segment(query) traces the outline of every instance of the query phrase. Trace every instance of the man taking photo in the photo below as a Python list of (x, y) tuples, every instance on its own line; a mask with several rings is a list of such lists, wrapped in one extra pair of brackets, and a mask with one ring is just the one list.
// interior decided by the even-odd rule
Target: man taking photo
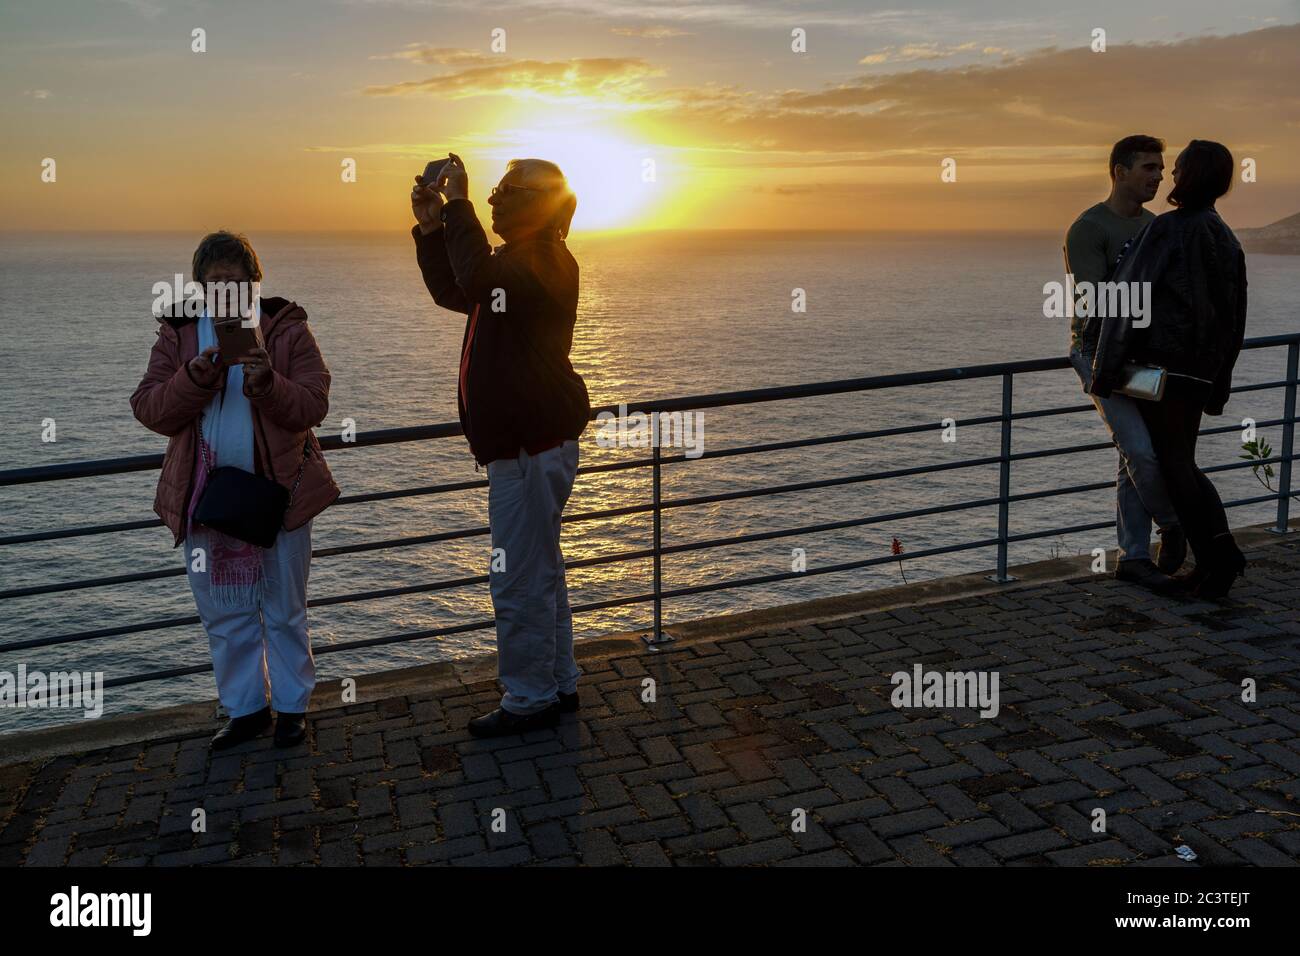
[(560, 542), (561, 516), (576, 477), (579, 438), (591, 415), (586, 385), (569, 361), (578, 300), (579, 268), (565, 242), (577, 202), (558, 166), (539, 159), (512, 160), (489, 198), (493, 230), (506, 242), (493, 250), (469, 200), (467, 172), (459, 157), (452, 155), (432, 181), (417, 177), (411, 193), (417, 261), (427, 288), (437, 305), (467, 315), (459, 368), (457, 411), (475, 460), (488, 468), (490, 538), (494, 556), (490, 587), (495, 611), (499, 677), (505, 690), (498, 709), (469, 721), (470, 734), (487, 738), (554, 726), (561, 713), (578, 710), (577, 670), (573, 652), (572, 624)]

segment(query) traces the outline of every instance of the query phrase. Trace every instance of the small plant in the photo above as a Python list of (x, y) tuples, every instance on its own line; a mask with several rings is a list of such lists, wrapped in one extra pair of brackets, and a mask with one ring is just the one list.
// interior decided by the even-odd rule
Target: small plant
[(908, 583), (903, 566), (902, 556), (904, 553), (904, 548), (902, 543), (897, 536), (892, 538), (891, 553), (898, 557), (898, 563), (900, 574), (905, 585)]
[[(1272, 447), (1260, 437), (1251, 441), (1242, 443), (1242, 447), (1245, 453), (1238, 456), (1239, 458), (1256, 462), (1265, 461), (1272, 456)], [(1275, 474), (1271, 463), (1256, 463), (1251, 466), (1253, 474), (1264, 487), (1271, 492), (1276, 490), (1271, 483)]]

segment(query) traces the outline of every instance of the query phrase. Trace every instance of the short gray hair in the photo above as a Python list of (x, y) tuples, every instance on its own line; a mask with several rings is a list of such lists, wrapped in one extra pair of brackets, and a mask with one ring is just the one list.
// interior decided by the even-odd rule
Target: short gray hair
[(506, 172), (520, 171), (520, 185), (528, 185), (546, 191), (546, 201), (554, 206), (550, 222), (556, 229), (561, 239), (567, 238), (577, 202), (576, 196), (571, 190), (563, 173), (554, 162), (531, 158), (527, 159), (513, 159), (508, 162)]

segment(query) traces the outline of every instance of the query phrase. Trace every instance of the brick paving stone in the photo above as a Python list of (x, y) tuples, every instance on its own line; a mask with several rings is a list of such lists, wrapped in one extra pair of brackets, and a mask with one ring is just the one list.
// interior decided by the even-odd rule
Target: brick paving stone
[[(1092, 575), (970, 597), (647, 652), (637, 649), (585, 661), (581, 711), (556, 727), (511, 740), (474, 741), (463, 723), (496, 699), (495, 681), (485, 681), (317, 712), (306, 745), (278, 753), (265, 737), (216, 756), (206, 748), (211, 731), (0, 768), (0, 865), (573, 865), (1180, 865), (1172, 847), (1188, 843), (1206, 866), (1293, 865), (1300, 857), (1300, 824), (1288, 814), (1300, 799), (1300, 694), (1293, 679), (1300, 661), (1300, 589), (1278, 583), (1300, 572), (1300, 549), (1280, 538), (1247, 551), (1266, 571), (1238, 584), (1229, 603), (1171, 601)], [(930, 670), (999, 669), (1003, 699), (997, 718), (981, 718), (976, 710), (892, 708), (888, 675), (920, 661)], [(1263, 704), (1240, 702), (1240, 680), (1259, 679)], [(656, 704), (641, 703), (638, 682), (649, 675), (659, 683)], [(208, 812), (207, 833), (191, 833), (191, 810)], [(491, 833), (491, 812), (507, 812), (508, 832)], [(791, 832), (794, 808), (806, 810), (807, 832)], [(1106, 833), (1090, 829), (1095, 807), (1107, 811)]]
[(885, 842), (881, 840), (863, 823), (855, 823), (833, 829), (832, 834), (839, 843), (848, 849), (858, 863), (869, 865), (896, 860), (896, 854)]
[(944, 825), (948, 821), (941, 812), (933, 808), (918, 810), (872, 818), (868, 823), (876, 833), (886, 839), (902, 836)]
[(1073, 866), (1123, 862), (1133, 858), (1134, 854), (1122, 843), (1113, 839), (1046, 853), (1047, 858), (1058, 865)]
[(956, 847), (974, 843), (983, 843), (995, 838), (1004, 836), (1010, 832), (1005, 825), (993, 819), (987, 818), (949, 826), (926, 831), (926, 838), (933, 843), (949, 847)]
[(1292, 867), (1300, 865), (1300, 861), (1293, 855), (1281, 851), (1262, 840), (1253, 838), (1233, 842), (1228, 845), (1228, 849), (1241, 857), (1252, 865), (1263, 866), (1288, 866)]
[(671, 866), (672, 862), (657, 842), (647, 842), (639, 844), (633, 844), (623, 848), (627, 860), (632, 866), (661, 867)]
[(954, 866), (954, 862), (923, 836), (918, 833), (890, 841), (890, 845), (902, 860), (910, 865), (921, 866)]
[(1070, 845), (1071, 841), (1058, 831), (1050, 829), (1046, 829), (995, 839), (984, 845), (991, 852), (1002, 859), (1010, 859), (1038, 854)]
[(778, 837), (772, 839), (717, 851), (716, 857), (719, 863), (729, 866), (749, 865), (769, 863), (789, 858), (798, 855), (799, 850), (788, 837)]

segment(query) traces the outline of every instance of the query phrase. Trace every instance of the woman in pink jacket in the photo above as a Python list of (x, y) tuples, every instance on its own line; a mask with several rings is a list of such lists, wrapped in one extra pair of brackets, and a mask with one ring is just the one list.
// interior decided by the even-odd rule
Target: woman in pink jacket
[[(144, 426), (169, 438), (153, 507), (179, 544), (184, 540), (188, 579), (209, 641), (218, 693), (231, 719), (212, 741), (213, 749), (224, 749), (259, 735), (272, 723), (271, 708), (276, 710), (275, 744), (293, 746), (306, 737), (305, 713), (316, 678), (306, 619), (306, 587), (311, 554), (311, 520), (340, 495), (312, 430), (327, 413), (330, 375), (300, 306), (281, 298), (249, 298), (264, 344), (239, 356), (222, 356), (212, 317), (214, 298), (209, 294), (200, 315), (177, 305), (161, 317), (147, 372), (131, 398), (133, 413)], [(230, 466), (272, 480), (292, 492), (273, 546), (263, 548), (201, 524), (193, 517), (214, 469)], [(245, 236), (219, 231), (204, 237), (193, 257), (192, 280), (211, 291), (211, 283), (241, 283), (255, 291), (263, 275), (258, 258)]]

